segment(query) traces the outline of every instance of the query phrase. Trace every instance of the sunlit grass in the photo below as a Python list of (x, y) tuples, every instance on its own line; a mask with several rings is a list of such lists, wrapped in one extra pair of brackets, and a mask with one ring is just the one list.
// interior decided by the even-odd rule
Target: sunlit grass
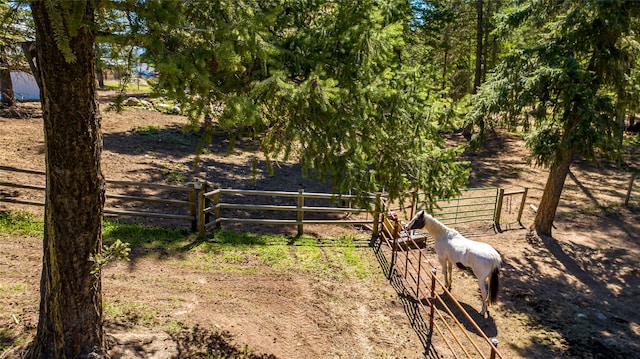
[[(136, 91), (137, 91), (145, 93), (151, 93), (153, 89), (150, 85), (146, 84), (140, 84), (136, 82), (131, 82), (126, 85), (125, 90)], [(104, 88), (106, 89), (113, 90), (120, 90), (122, 89), (122, 85), (120, 83), (116, 82), (105, 82)]]
[(138, 302), (115, 302), (104, 300), (103, 303), (103, 312), (105, 319), (117, 322), (121, 322), (135, 325), (146, 326), (154, 326), (158, 321), (158, 313), (154, 308), (144, 303)]
[(186, 261), (182, 264), (189, 266), (205, 267), (209, 270), (236, 271), (245, 271), (255, 262), (269, 267), (276, 271), (289, 272), (305, 272), (318, 275), (367, 278), (374, 264), (362, 261), (364, 251), (369, 249), (361, 246), (354, 238), (347, 236), (335, 238), (318, 238), (307, 236), (293, 238), (282, 236), (259, 236), (226, 231), (220, 231), (207, 241), (203, 241), (191, 250), (204, 260)]
[(13, 284), (0, 283), (0, 293), (5, 294), (10, 294), (23, 293), (26, 289), (26, 285), (23, 283), (11, 283)]
[(127, 224), (109, 221), (105, 221), (103, 225), (103, 243), (110, 244), (117, 240), (128, 243), (133, 247), (142, 247), (150, 249), (163, 249), (167, 250), (174, 249), (178, 249), (186, 245), (192, 241), (191, 235), (186, 229), (181, 230), (159, 227), (144, 226), (137, 224)]
[[(269, 235), (259, 235), (229, 231), (217, 231), (205, 240), (201, 239), (186, 229), (175, 229), (122, 223), (115, 221), (105, 220), (103, 224), (103, 244), (107, 246), (119, 240), (133, 249), (138, 248), (145, 249), (144, 253), (180, 254), (182, 265), (203, 271), (254, 272), (256, 266), (268, 267), (281, 272), (305, 272), (318, 275), (366, 278), (372, 270), (372, 264), (362, 261), (362, 252), (367, 249), (352, 236), (342, 236), (335, 238), (320, 238), (308, 236), (292, 237)], [(43, 220), (27, 212), (9, 211), (0, 213), (0, 233), (38, 236), (43, 234)]]
[(31, 213), (27, 211), (0, 211), (0, 233), (11, 235), (28, 235), (26, 236), (41, 235), (44, 231), (44, 223), (42, 219), (36, 217)]

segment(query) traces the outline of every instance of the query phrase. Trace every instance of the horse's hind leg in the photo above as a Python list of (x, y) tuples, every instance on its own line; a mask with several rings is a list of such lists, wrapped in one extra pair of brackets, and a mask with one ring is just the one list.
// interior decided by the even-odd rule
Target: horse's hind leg
[(481, 292), (482, 304), (482, 311), (481, 309), (480, 315), (484, 317), (486, 312), (487, 312), (487, 302), (488, 292), (487, 288), (486, 279), (485, 277), (480, 277), (482, 278), (478, 278), (478, 284)]
[(448, 291), (449, 290), (451, 289), (449, 278), (449, 276), (451, 271), (448, 270), (448, 262), (446, 258), (440, 257), (439, 256), (439, 260), (444, 276), (444, 285)]

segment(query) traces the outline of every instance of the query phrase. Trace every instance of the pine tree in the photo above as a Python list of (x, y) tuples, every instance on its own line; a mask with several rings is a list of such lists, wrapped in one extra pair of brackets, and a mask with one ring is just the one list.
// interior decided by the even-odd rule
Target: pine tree
[(429, 93), (424, 69), (406, 62), (405, 36), (411, 15), (408, 2), (348, 1), (280, 1), (264, 2), (238, 1), (232, 6), (215, 3), (181, 4), (181, 9), (163, 7), (164, 3), (148, 3), (145, 16), (152, 40), (148, 43), (148, 54), (161, 74), (159, 85), (163, 93), (178, 100), (195, 121), (210, 113), (210, 104), (223, 103), (224, 111), (218, 117), (221, 125), (238, 133), (252, 134), (260, 139), (263, 152), (271, 160), (295, 160), (301, 164), (307, 175), (330, 181), (337, 193), (351, 192), (364, 194), (385, 189), (393, 199), (407, 195), (410, 189), (424, 189), (434, 199), (455, 194), (466, 183), (468, 172), (464, 164), (456, 160), (461, 148), (446, 148), (441, 132), (451, 126), (451, 117), (434, 102), (435, 94)]
[(90, 259), (99, 255), (102, 241), (102, 216), (105, 197), (105, 181), (101, 171), (100, 160), (102, 140), (94, 77), (95, 58), (94, 49), (94, 1), (32, 1), (31, 8), (35, 24), (38, 73), (40, 78), (45, 139), (46, 179), (44, 249), (40, 290), (40, 306), (37, 333), (29, 349), (27, 358), (107, 358), (102, 323), (102, 297), (100, 272), (96, 273)]
[[(497, 125), (520, 126), (529, 130), (526, 143), (536, 164), (548, 167), (550, 172), (533, 226), (539, 234), (550, 235), (553, 221), (567, 174), (575, 157), (581, 156), (588, 160), (595, 160), (597, 152), (614, 156), (619, 154), (622, 130), (618, 118), (640, 94), (634, 90), (638, 85), (638, 79), (629, 75), (640, 54), (637, 39), (640, 1), (545, 1), (533, 0), (505, 17), (502, 30), (506, 32), (515, 29), (518, 34), (527, 33), (531, 38), (526, 43), (522, 43), (508, 55), (472, 101), (474, 105), (468, 116), (478, 127), (480, 137), (486, 128)], [(496, 112), (504, 116), (495, 116)]]

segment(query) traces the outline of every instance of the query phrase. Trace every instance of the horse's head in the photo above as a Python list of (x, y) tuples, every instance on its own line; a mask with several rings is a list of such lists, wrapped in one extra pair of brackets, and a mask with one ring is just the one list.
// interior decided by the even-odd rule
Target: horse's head
[(426, 224), (428, 214), (423, 210), (419, 212), (418, 212), (406, 226), (405, 224), (405, 230), (409, 230), (418, 229), (424, 228)]

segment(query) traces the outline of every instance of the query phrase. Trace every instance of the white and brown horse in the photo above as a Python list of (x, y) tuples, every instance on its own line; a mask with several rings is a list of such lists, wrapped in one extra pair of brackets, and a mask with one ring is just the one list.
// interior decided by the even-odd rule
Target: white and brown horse
[(434, 247), (440, 263), (444, 271), (445, 285), (450, 291), (452, 282), (452, 267), (454, 263), (459, 267), (471, 268), (478, 281), (482, 298), (482, 309), (480, 313), (483, 317), (487, 311), (487, 305), (494, 303), (497, 299), (499, 284), (499, 270), (502, 262), (500, 254), (489, 244), (467, 239), (454, 229), (448, 227), (424, 211), (419, 211), (405, 227), (406, 230), (425, 228), (435, 240)]

